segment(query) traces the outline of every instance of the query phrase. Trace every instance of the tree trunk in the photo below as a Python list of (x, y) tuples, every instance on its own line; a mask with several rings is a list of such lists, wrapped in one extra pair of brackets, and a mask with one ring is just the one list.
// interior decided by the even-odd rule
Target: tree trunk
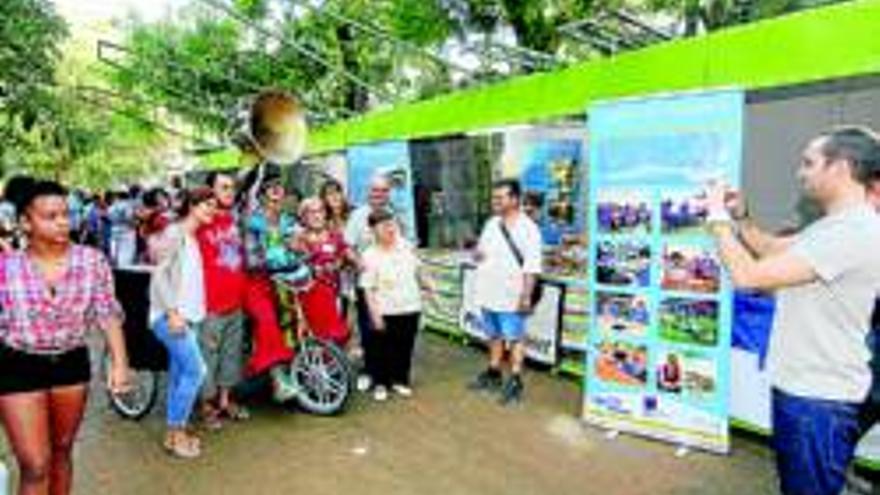
[[(352, 74), (360, 76), (362, 71), (358, 58), (354, 40), (355, 36), (352, 27), (347, 24), (341, 24), (336, 27), (335, 32), (341, 51), (343, 69)], [(368, 103), (368, 94), (366, 89), (350, 80), (346, 78), (343, 82), (344, 100), (346, 109), (350, 110), (356, 113), (361, 113), (367, 109)]]

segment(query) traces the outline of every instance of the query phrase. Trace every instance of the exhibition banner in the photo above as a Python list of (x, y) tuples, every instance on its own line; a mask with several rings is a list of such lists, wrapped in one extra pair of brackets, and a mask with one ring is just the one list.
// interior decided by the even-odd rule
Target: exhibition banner
[(497, 164), (499, 176), (519, 178), (523, 189), (523, 206), (540, 227), (544, 248), (544, 259), (543, 274), (580, 279), (586, 274), (587, 254), (587, 241), (584, 217), (586, 208), (584, 189), (586, 182), (586, 133), (584, 127), (537, 127), (509, 130), (504, 133), (503, 151)]
[(378, 175), (385, 175), (391, 183), (391, 206), (403, 223), (403, 230), (407, 238), (414, 242), (416, 241), (413, 183), (408, 143), (402, 141), (386, 142), (352, 146), (347, 150), (348, 172), (348, 199), (355, 206), (366, 204), (371, 180)]
[(739, 188), (742, 154), (744, 95), (741, 91), (729, 90), (607, 102), (589, 108), (590, 159), (589, 212), (591, 320), (588, 345), (584, 419), (593, 424), (720, 452), (729, 451), (728, 412), (732, 310), (730, 284), (723, 272), (713, 242), (703, 227), (707, 215), (702, 198), (703, 191), (709, 180), (723, 180), (735, 188)]

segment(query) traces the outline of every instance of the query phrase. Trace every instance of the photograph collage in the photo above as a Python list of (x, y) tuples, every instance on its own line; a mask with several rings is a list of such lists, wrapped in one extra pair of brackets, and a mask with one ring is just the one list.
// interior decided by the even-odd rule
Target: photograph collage
[(611, 190), (598, 191), (594, 212), (596, 228), (594, 322), (597, 337), (594, 341), (593, 375), (609, 388), (645, 392), (655, 390), (658, 394), (692, 403), (709, 403), (714, 399), (717, 388), (716, 364), (711, 354), (719, 342), (719, 295), (722, 283), (721, 266), (711, 246), (706, 244), (703, 230), (707, 215), (703, 199), (694, 191)]

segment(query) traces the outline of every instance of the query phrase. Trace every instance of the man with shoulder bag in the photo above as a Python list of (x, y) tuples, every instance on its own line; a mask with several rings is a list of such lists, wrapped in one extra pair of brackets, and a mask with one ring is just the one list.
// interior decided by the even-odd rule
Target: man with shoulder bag
[[(518, 181), (507, 179), (496, 182), (493, 186), (492, 197), (493, 217), (488, 220), (482, 231), (475, 255), (477, 266), (475, 282), (475, 301), (482, 311), (482, 324), (489, 340), (489, 365), (468, 387), (475, 390), (501, 391), (501, 403), (506, 405), (521, 400), (524, 392), (522, 377), (522, 367), (524, 359), (524, 339), (526, 318), (540, 298), (541, 292), (538, 277), (541, 271), (541, 235), (537, 225), (521, 211), (521, 189)], [(510, 377), (504, 382), (501, 368), (506, 345), (510, 350)]]

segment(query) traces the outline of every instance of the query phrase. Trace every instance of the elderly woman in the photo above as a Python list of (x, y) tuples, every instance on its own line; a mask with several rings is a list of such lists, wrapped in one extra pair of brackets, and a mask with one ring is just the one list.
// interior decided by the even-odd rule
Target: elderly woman
[(304, 228), (297, 236), (294, 245), (295, 249), (304, 255), (313, 272), (313, 281), (306, 291), (301, 292), (298, 296), (305, 322), (316, 337), (333, 342), (341, 347), (345, 347), (350, 335), (349, 330), (340, 310), (339, 297), (342, 270), (347, 266), (355, 265), (355, 254), (345, 241), (340, 231), (332, 228), (327, 221), (325, 206), (321, 200), (313, 197), (305, 200), (300, 205), (299, 216)]

